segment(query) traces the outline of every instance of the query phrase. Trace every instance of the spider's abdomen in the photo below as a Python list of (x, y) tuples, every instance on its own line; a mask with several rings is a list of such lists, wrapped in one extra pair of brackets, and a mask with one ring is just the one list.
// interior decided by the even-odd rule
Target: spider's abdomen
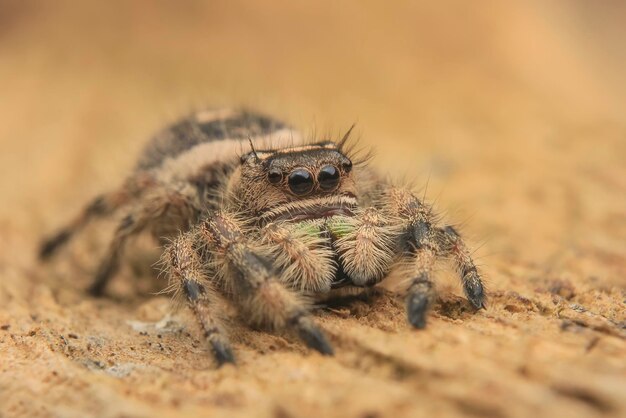
[(146, 145), (137, 165), (137, 170), (149, 170), (160, 166), (168, 157), (173, 159), (199, 145), (224, 140), (246, 140), (250, 138), (267, 136), (276, 131), (287, 128), (287, 124), (261, 114), (243, 110), (220, 109), (200, 111), (172, 125), (160, 132)]

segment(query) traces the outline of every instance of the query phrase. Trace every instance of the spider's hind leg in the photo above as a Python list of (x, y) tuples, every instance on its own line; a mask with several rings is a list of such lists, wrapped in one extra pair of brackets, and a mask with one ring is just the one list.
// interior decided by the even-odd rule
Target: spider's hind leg
[(138, 201), (136, 205), (129, 210), (119, 223), (105, 255), (99, 266), (93, 281), (88, 290), (93, 296), (99, 296), (103, 293), (108, 282), (118, 269), (128, 239), (138, 234), (149, 227), (155, 227), (170, 223), (172, 231), (188, 228), (195, 220), (197, 213), (193, 191), (183, 188), (177, 189), (161, 186), (155, 188), (149, 193), (144, 194)]
[(111, 215), (134, 199), (138, 198), (144, 189), (150, 186), (153, 181), (149, 176), (138, 175), (127, 180), (120, 189), (99, 196), (93, 199), (71, 222), (51, 236), (43, 240), (39, 248), (38, 256), (40, 260), (45, 260), (51, 257), (77, 233), (86, 227), (93, 220)]

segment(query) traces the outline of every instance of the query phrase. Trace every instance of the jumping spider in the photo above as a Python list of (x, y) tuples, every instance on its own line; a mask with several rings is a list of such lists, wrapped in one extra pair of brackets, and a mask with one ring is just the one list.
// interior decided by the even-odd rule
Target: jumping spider
[[(467, 298), (476, 309), (483, 308), (485, 296), (480, 276), (467, 248), (453, 226), (437, 226), (437, 216), (409, 190), (385, 182), (373, 170), (354, 160), (346, 144), (350, 131), (339, 141), (311, 142), (279, 121), (248, 111), (220, 110), (199, 112), (162, 131), (146, 147), (133, 173), (120, 189), (97, 197), (67, 226), (42, 244), (39, 256), (47, 258), (92, 220), (122, 211), (123, 215), (89, 291), (99, 296), (118, 267), (127, 239), (147, 229), (164, 245), (163, 263), (172, 288), (178, 297), (184, 299), (197, 318), (219, 365), (235, 360), (229, 343), (216, 319), (216, 302), (224, 298), (236, 304), (251, 324), (295, 330), (308, 346), (328, 356), (333, 353), (332, 347), (311, 316), (307, 303), (348, 288), (367, 288), (381, 282), (393, 267), (400, 267), (406, 279), (408, 321), (416, 328), (424, 328), (427, 311), (435, 298), (431, 273), (434, 262), (440, 257), (451, 258), (457, 267)], [(239, 155), (249, 143), (250, 151)]]

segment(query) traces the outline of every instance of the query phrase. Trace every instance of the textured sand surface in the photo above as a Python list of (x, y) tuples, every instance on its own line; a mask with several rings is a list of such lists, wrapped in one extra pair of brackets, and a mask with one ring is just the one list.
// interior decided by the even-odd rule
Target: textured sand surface
[[(451, 1), (444, 5), (377, 6), (372, 2), (329, 2), (307, 7), (303, 4), (216, 2), (212, 5), (145, 2), (2, 2), (0, 9), (0, 416), (126, 417), (163, 416), (379, 417), (386, 416), (577, 417), (626, 416), (626, 90), (625, 9), (617, 3), (598, 9), (587, 2), (522, 2), (514, 7)], [(311, 352), (291, 336), (252, 331), (233, 318), (231, 335), (240, 363), (217, 370), (187, 312), (171, 312), (168, 297), (151, 295), (163, 287), (149, 267), (158, 251), (150, 240), (139, 240), (105, 299), (86, 298), (84, 291), (112, 232), (113, 222), (95, 223), (52, 262), (41, 266), (34, 257), (39, 238), (69, 219), (89, 198), (122, 182), (147, 137), (166, 123), (196, 106), (248, 104), (291, 121), (301, 128), (338, 133), (356, 120), (363, 144), (377, 149), (376, 167), (429, 186), (426, 194), (451, 222), (460, 223), (486, 275), (489, 292), (488, 309), (475, 313), (461, 295), (457, 279), (442, 267), (438, 281), (439, 299), (426, 330), (415, 332), (406, 325), (402, 302), (385, 292), (315, 313), (336, 348), (336, 356), (328, 359)]]

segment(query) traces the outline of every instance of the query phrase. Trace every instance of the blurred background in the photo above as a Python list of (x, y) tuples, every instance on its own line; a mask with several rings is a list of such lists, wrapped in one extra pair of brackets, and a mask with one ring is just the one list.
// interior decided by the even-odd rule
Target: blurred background
[[(85, 416), (101, 410), (118, 417), (142, 407), (137, 416), (170, 416), (181, 408), (257, 415), (288, 418), (288, 410), (312, 415), (377, 417), (381, 411), (437, 416), (446, 411), (483, 416), (597, 416), (607, 412), (625, 415), (624, 332), (626, 277), (626, 2), (618, 0), (435, 1), (124, 1), (0, 0), (0, 351), (10, 365), (0, 372), (0, 405), (42, 411), (53, 405), (61, 415)], [(318, 314), (338, 345), (336, 361), (309, 354), (280, 337), (240, 329), (236, 341), (243, 367), (214, 372), (210, 358), (191, 334), (144, 335), (131, 331), (128, 318), (159, 322), (170, 306), (168, 298), (142, 293), (144, 299), (89, 299), (82, 293), (112, 232), (98, 223), (53, 264), (36, 264), (34, 256), (38, 239), (66, 221), (93, 196), (120, 185), (147, 139), (163, 126), (199, 107), (249, 106), (288, 121), (303, 130), (341, 135), (355, 121), (362, 145), (375, 149), (373, 164), (391, 176), (414, 180), (452, 223), (460, 223), (485, 276), (490, 296), (489, 310), (473, 313), (464, 304), (456, 277), (437, 282), (443, 302), (435, 308), (429, 329), (419, 334), (407, 328), (401, 307), (382, 303), (359, 315)], [(132, 282), (126, 270), (112, 288)], [(6, 416), (19, 416), (19, 409), (10, 409)]]
[[(478, 239), (487, 239), (499, 251), (508, 244), (497, 239), (504, 230), (532, 244), (525, 250), (530, 258), (545, 257), (545, 243), (554, 251), (577, 232), (561, 221), (564, 217), (579, 225), (577, 217), (586, 208), (604, 203), (611, 215), (598, 221), (611, 222), (622, 213), (623, 201), (614, 202), (616, 191), (626, 189), (624, 176), (626, 107), (626, 5), (619, 1), (436, 2), (315, 1), (140, 1), (82, 2), (1, 0), (0, 5), (0, 187), (5, 201), (0, 210), (5, 227), (47, 228), (94, 194), (117, 185), (125, 176), (147, 138), (164, 125), (198, 107), (247, 105), (287, 120), (306, 131), (330, 132), (337, 135), (356, 121), (362, 143), (376, 150), (375, 164), (395, 175), (405, 176), (421, 185), (429, 181), (430, 199), (439, 199), (458, 222), (478, 215)], [(542, 223), (542, 228), (528, 228), (527, 219)], [(588, 181), (610, 184), (604, 192)]]
[[(459, 221), (477, 215), (482, 224), (478, 237), (493, 240), (505, 228), (527, 240), (560, 245), (570, 234), (559, 220), (576, 216), (576, 207), (604, 201), (609, 207), (614, 188), (602, 193), (593, 186), (581, 197), (582, 183), (571, 183), (570, 177), (594, 179), (624, 190), (624, 180), (626, 104), (626, 3), (619, 1), (430, 2), (318, 1), (106, 1), (1, 1), (0, 6), (0, 187), (4, 201), (0, 213), (6, 224), (46, 227), (96, 193), (117, 185), (128, 172), (145, 140), (164, 125), (198, 107), (247, 105), (287, 120), (305, 130), (338, 134), (356, 121), (363, 145), (375, 148), (377, 166), (429, 186), (431, 199), (440, 196), (446, 210), (460, 210)], [(543, 222), (544, 228), (532, 233), (523, 218)], [(620, 207), (610, 211), (619, 217)]]

